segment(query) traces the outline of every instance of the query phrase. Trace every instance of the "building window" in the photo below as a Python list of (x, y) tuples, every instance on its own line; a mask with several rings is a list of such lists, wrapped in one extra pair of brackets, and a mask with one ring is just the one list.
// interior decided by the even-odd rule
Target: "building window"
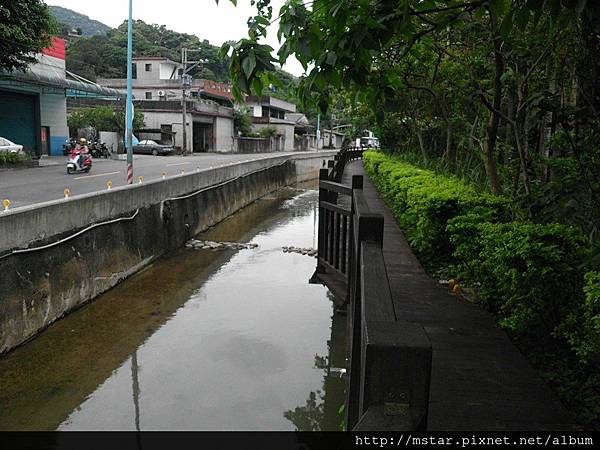
[(146, 92), (145, 95), (145, 99), (148, 100), (152, 100), (152, 92)]
[(151, 72), (152, 70), (152, 64), (145, 64), (145, 71), (147, 72)]

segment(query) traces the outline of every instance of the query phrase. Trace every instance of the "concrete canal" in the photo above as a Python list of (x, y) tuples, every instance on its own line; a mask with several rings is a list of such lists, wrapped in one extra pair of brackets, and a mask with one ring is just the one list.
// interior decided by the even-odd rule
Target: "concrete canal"
[(0, 359), (0, 430), (339, 430), (345, 383), (328, 368), (345, 366), (345, 317), (335, 314), (332, 296), (325, 287), (307, 283), (316, 266), (314, 257), (281, 251), (283, 246), (316, 247), (316, 212), (317, 192), (314, 185), (301, 185), (260, 199), (197, 238), (201, 240), (256, 243), (258, 248), (238, 250), (209, 250), (183, 249), (162, 259), (45, 330), (39, 336)]

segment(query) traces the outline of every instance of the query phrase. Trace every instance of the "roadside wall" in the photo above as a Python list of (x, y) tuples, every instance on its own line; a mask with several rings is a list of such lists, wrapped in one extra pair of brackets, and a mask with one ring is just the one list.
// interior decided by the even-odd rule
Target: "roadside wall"
[[(0, 271), (2, 278), (0, 285), (0, 353), (4, 353), (30, 338), (56, 320), (111, 288), (161, 255), (182, 245), (187, 239), (215, 224), (260, 197), (289, 184), (314, 178), (334, 152), (271, 157), (129, 187), (21, 208), (0, 215)], [(48, 246), (35, 251), (9, 254), (13, 251)], [(113, 221), (88, 230), (89, 225)]]
[(67, 125), (66, 100), (65, 96), (62, 92), (61, 94), (44, 94), (40, 96), (40, 114), (42, 127), (49, 127), (49, 147), (50, 155), (57, 156), (63, 154), (63, 145), (68, 138), (69, 134)]
[(234, 148), (233, 137), (234, 133), (234, 129), (233, 120), (229, 118), (215, 117), (215, 135), (216, 139), (215, 146), (215, 151), (220, 152), (232, 152)]

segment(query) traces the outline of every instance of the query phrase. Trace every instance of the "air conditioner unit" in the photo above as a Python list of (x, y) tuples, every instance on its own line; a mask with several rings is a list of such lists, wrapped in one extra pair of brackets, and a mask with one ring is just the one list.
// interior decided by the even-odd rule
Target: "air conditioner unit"
[(165, 91), (161, 90), (159, 91), (158, 92), (158, 96), (161, 97), (165, 97), (166, 95)]

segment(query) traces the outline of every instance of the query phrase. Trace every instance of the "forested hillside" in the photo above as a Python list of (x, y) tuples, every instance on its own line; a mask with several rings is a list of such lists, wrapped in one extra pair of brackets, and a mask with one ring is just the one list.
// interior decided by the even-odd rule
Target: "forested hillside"
[[(115, 77), (120, 78), (126, 76), (127, 38), (127, 23), (123, 22), (116, 30), (99, 23), (105, 27), (104, 32), (91, 33), (86, 21), (96, 23), (85, 16), (59, 7), (60, 13), (55, 13), (55, 7), (51, 7), (57, 19), (73, 28), (81, 28), (83, 36), (74, 38), (66, 36), (66, 27), (63, 32), (69, 41), (67, 53), (67, 69), (93, 81), (100, 77)], [(229, 68), (230, 58), (226, 56), (222, 58), (219, 54), (220, 48), (212, 45), (206, 40), (202, 40), (197, 36), (167, 29), (165, 25), (149, 24), (139, 20), (134, 23), (134, 56), (160, 56), (169, 58), (175, 61), (181, 61), (181, 47), (200, 50), (193, 53), (193, 58), (207, 60), (201, 71), (192, 72), (193, 76), (225, 82), (230, 81)], [(292, 86), (298, 81), (291, 74), (279, 69), (274, 69), (275, 78), (279, 81), (278, 95), (284, 99), (293, 100)]]
[[(68, 48), (67, 69), (94, 81), (97, 77), (126, 77), (127, 37), (127, 25), (125, 21), (118, 29), (110, 29), (106, 34), (71, 40)], [(204, 66), (203, 77), (221, 81), (228, 81), (227, 61), (220, 60), (217, 47), (213, 46), (193, 35), (168, 30), (164, 25), (151, 25), (139, 20), (134, 23), (134, 56), (163, 56), (178, 62), (181, 58), (181, 48), (186, 47), (201, 50), (193, 55), (209, 61)]]
[(49, 5), (50, 10), (59, 23), (66, 25), (71, 29), (80, 30), (83, 36), (105, 35), (111, 28), (103, 23), (92, 19), (85, 15), (69, 9), (58, 6)]

